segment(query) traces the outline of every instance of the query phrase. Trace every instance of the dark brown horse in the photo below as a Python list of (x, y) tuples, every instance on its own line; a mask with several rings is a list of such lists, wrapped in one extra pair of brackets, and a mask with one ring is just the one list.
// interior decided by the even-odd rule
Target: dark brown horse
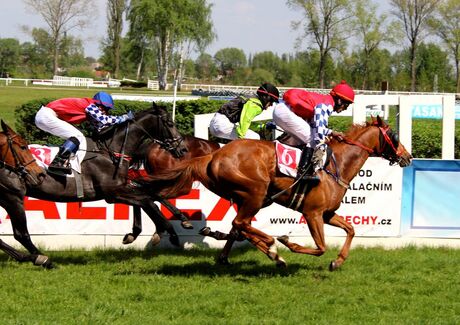
[[(215, 142), (191, 136), (183, 136), (183, 143), (187, 149), (181, 158), (177, 158), (168, 151), (164, 149), (158, 144), (154, 143), (148, 146), (146, 153), (141, 156), (147, 173), (152, 174), (159, 173), (174, 168), (178, 162), (187, 159), (203, 156), (219, 149), (220, 145)], [(137, 206), (133, 206), (133, 225), (132, 232), (125, 235), (123, 239), (123, 244), (129, 244), (135, 241), (136, 239), (142, 231), (141, 209)], [(192, 229), (193, 227), (186, 217), (182, 213), (182, 212), (169, 202), (158, 197), (158, 201), (171, 211), (173, 213), (173, 217), (181, 220), (182, 226), (187, 229)], [(175, 239), (170, 233), (170, 239), (173, 244), (179, 245), (177, 236)], [(158, 233), (163, 229), (157, 229), (156, 233), (152, 236), (158, 238)]]
[[(285, 260), (277, 253), (275, 238), (251, 226), (251, 220), (261, 208), (275, 202), (284, 206), (289, 206), (292, 198), (294, 179), (281, 174), (276, 166), (275, 147), (274, 142), (250, 140), (235, 140), (209, 155), (182, 162), (175, 168), (145, 180), (148, 185), (161, 189), (157, 194), (167, 197), (175, 197), (188, 193), (195, 179), (218, 195), (236, 203), (238, 207), (237, 215), (233, 221), (232, 239), (242, 236), (248, 240), (278, 265), (285, 266)], [(296, 210), (302, 213), (307, 220), (310, 232), (317, 247), (313, 248), (301, 246), (291, 242), (286, 235), (277, 239), (293, 252), (321, 256), (326, 250), (324, 231), (324, 223), (343, 229), (346, 233), (346, 240), (337, 257), (330, 265), (330, 269), (334, 270), (341, 266), (348, 256), (354, 233), (354, 228), (336, 213), (351, 181), (357, 174), (369, 156), (378, 156), (389, 160), (391, 164), (397, 163), (402, 167), (408, 166), (413, 158), (400, 142), (396, 134), (378, 117), (374, 122), (363, 125), (353, 125), (347, 133), (344, 139), (331, 139), (329, 146), (333, 152), (335, 163), (331, 163), (323, 170), (319, 172), (320, 182), (317, 186), (307, 189)]]
[[(127, 177), (130, 159), (139, 149), (142, 144), (150, 142), (160, 143), (169, 150), (179, 156), (185, 150), (182, 137), (179, 133), (165, 108), (152, 103), (152, 109), (136, 113), (133, 120), (114, 126), (99, 136), (95, 141), (88, 139), (88, 148), (85, 158), (81, 164), (81, 177), (69, 178), (63, 176), (48, 174), (43, 175), (43, 171), (34, 171), (32, 163), (22, 168), (0, 168), (0, 206), (4, 208), (9, 215), (13, 229), (14, 238), (18, 241), (32, 254), (41, 254), (38, 248), (33, 244), (28, 231), (26, 215), (24, 209), (24, 199), (26, 195), (35, 198), (59, 202), (69, 202), (94, 201), (104, 199), (110, 203), (121, 203), (132, 205), (141, 206), (155, 223), (164, 229), (173, 232), (172, 226), (159, 212), (158, 208), (153, 201), (156, 197), (142, 189), (127, 183)], [(2, 122), (3, 132), (0, 137), (4, 147), (8, 145), (7, 137), (15, 132)], [(16, 161), (16, 155), (7, 148), (1, 148), (0, 152), (7, 156), (0, 156), (0, 160), (7, 161), (13, 157)], [(15, 138), (21, 137), (15, 134)]]

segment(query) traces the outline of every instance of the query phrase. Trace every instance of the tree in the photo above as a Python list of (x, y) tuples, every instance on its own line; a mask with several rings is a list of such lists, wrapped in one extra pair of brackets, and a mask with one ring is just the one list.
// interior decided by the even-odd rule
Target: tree
[(53, 59), (53, 73), (57, 75), (59, 64), (59, 49), (67, 32), (77, 27), (83, 27), (87, 25), (91, 13), (94, 15), (94, 6), (91, 5), (91, 0), (24, 0), (25, 3), (39, 14), (40, 14), (48, 26), (52, 41)]
[[(363, 49), (353, 51), (349, 57), (345, 58), (343, 62), (339, 62), (339, 73), (341, 76), (352, 84), (362, 85), (362, 89), (376, 90), (380, 90), (382, 81), (391, 81), (392, 75), (391, 54), (388, 50), (377, 48), (369, 53), (365, 53)], [(363, 60), (367, 57), (367, 61)]]
[(430, 28), (443, 42), (454, 62), (456, 74), (456, 93), (460, 93), (460, 0), (448, 0), (440, 3), (437, 9), (438, 9), (433, 18), (428, 21)]
[(9, 38), (0, 39), (0, 77), (11, 76), (15, 72), (16, 68), (20, 61), (20, 44), (17, 39)]
[(212, 24), (210, 20), (210, 5), (207, 5), (205, 0), (178, 0), (174, 1), (164, 0), (132, 0), (128, 20), (135, 22), (136, 31), (145, 34), (148, 39), (153, 41), (154, 47), (157, 52), (156, 56), (157, 60), (158, 78), (160, 89), (166, 89), (168, 72), (171, 58), (174, 48), (181, 50), (186, 42), (190, 42), (205, 45), (209, 40), (212, 28)]
[(427, 31), (427, 22), (436, 8), (440, 0), (390, 0), (390, 3), (393, 7), (392, 12), (403, 25), (404, 30), (410, 44), (409, 48), (410, 50), (410, 57), (411, 91), (416, 91), (416, 63), (417, 47)]
[(112, 64), (111, 67), (115, 78), (119, 78), (120, 66), (120, 58), (122, 39), (123, 15), (127, 7), (127, 0), (107, 0), (107, 18), (108, 22), (107, 27), (107, 36), (106, 46), (109, 48), (111, 60), (110, 60)]
[(347, 19), (351, 17), (349, 9), (349, 4), (348, 0), (287, 0), (287, 5), (294, 9), (302, 11), (305, 16), (305, 21), (294, 22), (293, 27), (297, 29), (302, 26), (304, 30), (304, 36), (308, 39), (313, 39), (314, 43), (318, 46), (319, 52), (319, 64), (317, 76), (320, 88), (324, 88), (325, 82), (325, 71), (328, 57), (330, 56), (331, 52), (335, 50), (340, 52), (344, 47), (345, 41), (349, 34), (348, 31)]
[(388, 26), (384, 25), (387, 18), (386, 14), (377, 15), (377, 5), (367, 0), (356, 0), (353, 4), (353, 11), (356, 15), (351, 20), (351, 24), (356, 32), (357, 44), (362, 46), (362, 51), (358, 51), (359, 55), (358, 63), (360, 67), (358, 75), (360, 78), (361, 89), (366, 89), (370, 78), (370, 66), (372, 63), (373, 53), (378, 50), (382, 43), (392, 41), (394, 36), (394, 31), (397, 29), (395, 25)]
[(213, 59), (211, 55), (206, 53), (201, 53), (195, 61), (195, 70), (197, 74), (197, 78), (201, 80), (209, 80), (209, 81), (216, 77), (217, 77), (217, 68)]
[(184, 61), (188, 59), (193, 48), (202, 52), (214, 39), (215, 35), (213, 31), (213, 26), (211, 18), (211, 5), (206, 4), (206, 0), (184, 0), (180, 1), (176, 0), (176, 6), (180, 4), (180, 8), (176, 8), (182, 12), (181, 15), (188, 18), (188, 20), (181, 19), (182, 24), (180, 24), (181, 30), (177, 32), (174, 46), (179, 59), (175, 74), (175, 78), (178, 83), (178, 89), (181, 89), (181, 84), (184, 74)]
[(262, 69), (269, 72), (274, 80), (266, 80), (274, 83), (278, 83), (274, 81), (283, 79), (282, 74), (283, 67), (283, 63), (277, 55), (270, 51), (263, 51), (265, 52), (255, 53), (251, 61), (251, 65), (254, 70), (258, 69)]
[[(447, 52), (443, 51), (437, 44), (431, 43), (427, 44), (421, 43), (418, 48), (417, 63), (416, 65), (417, 69), (417, 75), (418, 87), (420, 91), (447, 92), (454, 91), (451, 77), (452, 77), (452, 67), (449, 63)], [(450, 83), (451, 87), (448, 87)]]
[(238, 69), (246, 66), (247, 60), (243, 50), (236, 48), (225, 48), (220, 50), (215, 53), (214, 58), (217, 64), (220, 74), (225, 78), (232, 76)]

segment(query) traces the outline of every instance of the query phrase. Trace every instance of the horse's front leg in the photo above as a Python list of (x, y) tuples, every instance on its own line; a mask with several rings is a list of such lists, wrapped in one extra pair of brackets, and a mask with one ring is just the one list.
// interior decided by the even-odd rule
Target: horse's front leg
[(290, 249), (292, 252), (317, 256), (320, 256), (324, 254), (326, 250), (325, 238), (324, 233), (324, 224), (322, 216), (322, 212), (318, 211), (311, 211), (307, 214), (305, 210), (304, 215), (307, 219), (308, 226), (312, 237), (317, 247), (315, 248), (305, 247), (295, 243), (290, 242), (288, 236), (282, 236), (277, 238), (280, 242)]
[(123, 239), (123, 244), (130, 244), (134, 242), (142, 231), (142, 222), (141, 211), (141, 207), (139, 206), (134, 205), (133, 208), (133, 223), (132, 232), (125, 235)]
[(49, 258), (41, 253), (31, 240), (29, 232), (28, 232), (26, 215), (24, 208), (24, 200), (17, 197), (10, 198), (4, 197), (0, 205), (5, 208), (10, 217), (11, 223), (12, 225), (14, 238), (26, 248), (31, 255), (30, 258), (28, 256), (18, 252), (4, 242), (1, 249), (8, 253), (14, 258), (15, 252), (17, 252), (16, 257), (20, 259), (15, 259), (19, 261), (31, 261), (37, 265), (42, 265), (47, 268), (53, 268), (54, 266)]
[(346, 233), (346, 239), (344, 244), (338, 255), (337, 259), (334, 261), (332, 261), (329, 267), (330, 271), (333, 271), (340, 267), (349, 256), (349, 251), (351, 246), (352, 240), (355, 234), (353, 226), (345, 221), (344, 219), (335, 213), (334, 213), (332, 217), (328, 219), (328, 216), (325, 216), (325, 221), (329, 224), (336, 227), (342, 228)]

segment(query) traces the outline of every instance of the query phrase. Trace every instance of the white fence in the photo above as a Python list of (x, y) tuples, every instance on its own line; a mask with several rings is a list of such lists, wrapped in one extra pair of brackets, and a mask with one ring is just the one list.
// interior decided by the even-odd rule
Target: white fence
[(0, 78), (0, 82), (3, 81), (7, 87), (14, 84), (13, 83), (21, 82), (26, 86), (32, 85), (51, 86), (83, 87), (90, 88), (107, 88), (120, 87), (121, 81), (116, 79), (111, 79), (103, 81), (95, 81), (94, 79), (90, 78), (64, 77), (66, 76), (54, 76), (53, 79), (33, 79), (11, 78)]
[(148, 81), (147, 88), (151, 90), (159, 90), (159, 82), (155, 80), (151, 80), (149, 79)]

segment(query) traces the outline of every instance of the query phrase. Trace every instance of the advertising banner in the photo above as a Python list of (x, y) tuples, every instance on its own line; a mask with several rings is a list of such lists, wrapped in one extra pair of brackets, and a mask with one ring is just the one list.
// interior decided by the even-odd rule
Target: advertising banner
[[(402, 172), (401, 168), (388, 166), (388, 162), (380, 158), (370, 158), (355, 178), (345, 196), (338, 212), (345, 220), (353, 225), (357, 236), (399, 236), (400, 218)], [(86, 202), (58, 203), (27, 198), (25, 204), (29, 229), (31, 234), (55, 234), (78, 235), (90, 234), (99, 235), (122, 235), (132, 230), (132, 208), (121, 204), (108, 204), (104, 201)], [(177, 220), (172, 222), (180, 235), (195, 235), (201, 227), (208, 226), (215, 230), (226, 232), (230, 230), (232, 221), (236, 215), (236, 206), (216, 195), (197, 182), (191, 192), (187, 195), (170, 201), (186, 214), (194, 224), (195, 230), (183, 230)], [(283, 207), (277, 204), (273, 204), (261, 210), (253, 219), (253, 225), (271, 235), (310, 236), (306, 218), (302, 214)], [(6, 212), (0, 208), (0, 234), (12, 234), (11, 225)], [(156, 228), (147, 216), (143, 213), (143, 229), (145, 234), (152, 234)], [(326, 235), (335, 236), (345, 236), (344, 230), (326, 226)], [(161, 210), (168, 218), (172, 218), (171, 213), (159, 204)]]

